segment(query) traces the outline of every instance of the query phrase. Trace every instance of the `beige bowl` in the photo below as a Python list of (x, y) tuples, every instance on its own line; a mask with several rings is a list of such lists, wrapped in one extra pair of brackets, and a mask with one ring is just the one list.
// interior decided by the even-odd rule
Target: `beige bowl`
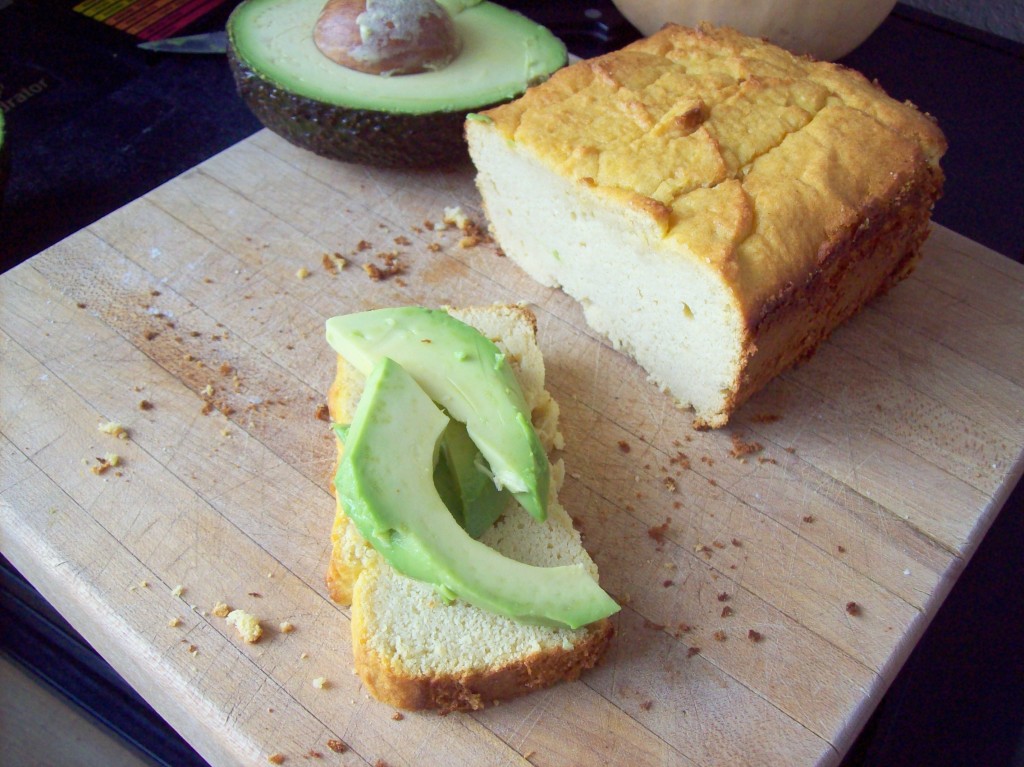
[(762, 37), (795, 53), (811, 55), (820, 60), (835, 60), (856, 48), (878, 27), (894, 7), (895, 0), (612, 0), (620, 12), (645, 35), (653, 34), (666, 23), (676, 23), (692, 27), (703, 21), (717, 25), (732, 27), (748, 35)]

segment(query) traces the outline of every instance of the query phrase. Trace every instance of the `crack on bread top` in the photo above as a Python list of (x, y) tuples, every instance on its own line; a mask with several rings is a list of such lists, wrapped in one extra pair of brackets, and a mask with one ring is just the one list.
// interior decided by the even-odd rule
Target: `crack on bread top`
[(595, 194), (625, 205), (654, 242), (668, 237), (718, 270), (735, 287), (751, 318), (779, 286), (812, 272), (821, 242), (835, 239), (859, 221), (858, 211), (894, 197), (896, 191), (927, 166), (940, 175), (937, 164), (945, 149), (945, 139), (930, 117), (885, 95), (879, 86), (845, 67), (798, 56), (728, 29), (704, 26), (694, 30), (673, 26), (619, 51), (568, 67), (515, 102), (489, 111), (495, 129), (557, 173), (590, 188)]

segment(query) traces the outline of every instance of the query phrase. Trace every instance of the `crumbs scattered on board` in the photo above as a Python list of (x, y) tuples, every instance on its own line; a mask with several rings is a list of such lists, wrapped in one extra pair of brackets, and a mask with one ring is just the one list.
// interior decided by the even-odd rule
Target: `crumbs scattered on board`
[[(121, 457), (115, 453), (108, 453), (103, 456), (95, 458), (96, 463), (89, 467), (91, 473), (98, 475), (102, 475), (111, 469), (120, 466), (122, 462)], [(122, 472), (119, 471), (114, 474), (121, 477)]]

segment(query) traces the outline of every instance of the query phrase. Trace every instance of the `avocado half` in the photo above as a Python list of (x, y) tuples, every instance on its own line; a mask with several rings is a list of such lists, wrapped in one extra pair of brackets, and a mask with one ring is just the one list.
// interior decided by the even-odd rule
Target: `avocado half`
[(313, 29), (326, 0), (244, 0), (228, 18), (228, 56), (241, 98), (266, 127), (294, 144), (327, 158), (391, 167), (425, 167), (458, 162), (468, 157), (463, 133), (466, 114), (511, 100), (567, 63), (566, 47), (547, 29), (517, 13), (493, 3), (462, 0), (439, 0), (451, 14), (463, 47), (458, 57), (442, 70), (406, 75), (383, 76), (361, 73), (336, 64), (321, 53), (313, 41)]

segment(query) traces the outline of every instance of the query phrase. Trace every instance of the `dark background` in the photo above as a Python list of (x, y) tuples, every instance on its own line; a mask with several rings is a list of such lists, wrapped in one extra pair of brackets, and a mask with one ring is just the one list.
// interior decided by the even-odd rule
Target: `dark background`
[[(168, 55), (140, 50), (134, 38), (71, 11), (74, 2), (47, 0), (0, 0), (0, 100), (7, 124), (10, 174), (0, 213), (0, 272), (14, 265), (255, 132), (261, 127), (238, 99), (223, 55)], [(1021, 596), (1024, 553), (1024, 486), (1020, 482), (964, 573), (845, 760), (843, 765), (979, 765), (1024, 767), (1024, 600)], [(896, 98), (910, 100), (937, 118), (951, 145), (944, 162), (947, 192), (935, 209), (934, 220), (1015, 260), (1024, 259), (1024, 46), (898, 4), (895, 11), (867, 42), (842, 61), (881, 83)], [(0, 648), (160, 765), (201, 765), (205, 763), (115, 674), (5, 560), (0, 559)], [(619, 47), (638, 36), (607, 0), (584, 3), (507, 0), (507, 4), (552, 27), (575, 54), (586, 57)], [(230, 0), (178, 34), (220, 30), (236, 0)]]

